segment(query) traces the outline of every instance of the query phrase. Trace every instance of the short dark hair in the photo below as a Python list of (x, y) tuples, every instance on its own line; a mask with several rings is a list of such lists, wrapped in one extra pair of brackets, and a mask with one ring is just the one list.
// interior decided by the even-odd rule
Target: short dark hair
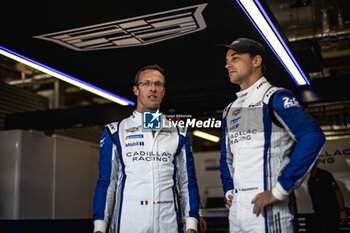
[(139, 79), (141, 72), (145, 71), (146, 70), (155, 70), (159, 71), (162, 75), (164, 79), (164, 83), (165, 81), (165, 70), (158, 65), (156, 64), (152, 65), (147, 65), (143, 67), (138, 70), (135, 76), (134, 85), (138, 86)]

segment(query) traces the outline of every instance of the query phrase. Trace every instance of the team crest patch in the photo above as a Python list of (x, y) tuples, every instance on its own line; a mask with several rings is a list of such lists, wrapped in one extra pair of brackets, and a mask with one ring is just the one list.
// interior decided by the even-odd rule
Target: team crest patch
[(132, 127), (124, 130), (127, 132), (136, 132), (140, 131), (141, 127), (142, 126), (138, 126), (136, 127)]
[(240, 107), (239, 109), (236, 109), (232, 111), (232, 115), (235, 116), (237, 116), (241, 111)]

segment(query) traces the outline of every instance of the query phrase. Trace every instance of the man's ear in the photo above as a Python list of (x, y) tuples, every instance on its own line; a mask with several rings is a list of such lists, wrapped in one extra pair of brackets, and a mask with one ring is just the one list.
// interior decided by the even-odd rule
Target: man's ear
[(133, 87), (133, 91), (136, 97), (137, 96), (139, 95), (139, 91), (137, 86), (135, 84)]
[(255, 67), (258, 67), (262, 65), (262, 57), (260, 55), (256, 55), (254, 58), (253, 63)]

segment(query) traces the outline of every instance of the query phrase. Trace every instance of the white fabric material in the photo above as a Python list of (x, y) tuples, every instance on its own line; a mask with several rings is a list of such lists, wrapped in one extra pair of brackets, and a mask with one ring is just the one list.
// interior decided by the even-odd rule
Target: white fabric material
[(229, 198), (230, 194), (233, 198), (233, 190), (228, 190), (230, 191), (227, 191), (225, 195), (226, 199), (227, 200), (231, 200)]
[(288, 197), (289, 193), (285, 190), (283, 188), (278, 181), (276, 185), (272, 190), (272, 192), (273, 196), (279, 200), (284, 200)]
[(198, 221), (197, 219), (192, 217), (188, 217), (186, 220), (186, 231), (190, 229), (196, 230), (197, 232)]
[[(152, 131), (142, 130), (142, 114), (135, 111), (131, 116), (117, 123), (108, 124), (102, 136), (100, 148), (100, 177), (97, 185), (94, 203), (94, 216), (98, 216), (94, 222), (96, 230), (105, 231), (108, 220), (111, 216), (111, 222), (109, 226), (109, 232), (114, 233), (118, 231), (122, 233), (157, 233), (161, 232), (178, 233), (178, 216), (182, 216), (186, 228), (197, 230), (199, 201), (198, 189), (194, 174), (193, 159), (188, 137), (182, 137), (187, 134), (185, 129), (179, 129), (175, 127), (159, 129), (153, 136)], [(178, 205), (175, 192), (176, 190), (179, 194), (182, 213), (178, 213)], [(105, 189), (108, 183), (107, 192)]]
[(103, 220), (95, 220), (94, 223), (94, 233), (97, 232), (105, 233), (107, 227), (107, 223)]
[[(265, 231), (264, 217), (261, 215), (257, 217), (256, 215), (250, 213), (254, 213), (251, 205), (250, 207), (245, 209), (239, 208), (238, 202), (238, 197), (234, 197), (231, 208), (229, 210), (229, 227), (230, 233), (264, 233)], [(251, 200), (245, 199), (244, 199), (245, 201), (249, 201)], [(243, 197), (245, 196), (240, 196), (240, 198), (245, 198)], [(239, 200), (239, 201), (243, 201), (244, 200)]]

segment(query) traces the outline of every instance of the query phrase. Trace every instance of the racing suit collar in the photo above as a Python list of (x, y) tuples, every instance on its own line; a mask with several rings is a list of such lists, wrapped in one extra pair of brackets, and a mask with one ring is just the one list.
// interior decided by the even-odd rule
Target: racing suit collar
[(134, 110), (132, 114), (132, 118), (133, 120), (139, 122), (137, 123), (141, 123), (142, 113), (141, 113), (136, 110)]
[(136, 110), (134, 110), (133, 113), (134, 116), (137, 117), (141, 117), (142, 113), (141, 113)]
[(261, 78), (256, 81), (253, 85), (246, 89), (242, 91), (237, 92), (236, 94), (238, 98), (242, 98), (249, 95), (253, 92), (254, 92), (254, 90), (258, 88), (265, 83), (267, 83), (267, 81), (265, 77), (263, 75)]

